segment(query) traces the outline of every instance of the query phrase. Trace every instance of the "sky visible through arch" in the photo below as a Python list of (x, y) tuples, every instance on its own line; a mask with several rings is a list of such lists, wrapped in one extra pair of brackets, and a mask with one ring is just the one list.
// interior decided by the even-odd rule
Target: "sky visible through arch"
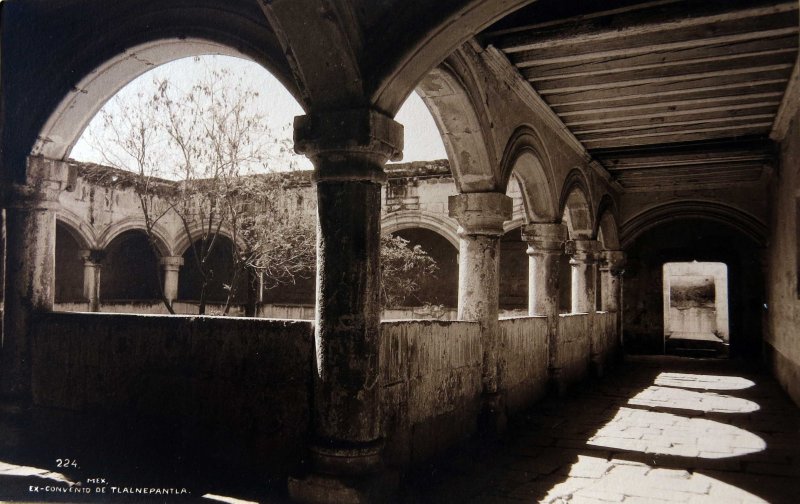
[[(123, 98), (141, 93), (155, 93), (154, 78), (168, 78), (172, 84), (180, 88), (188, 89), (200, 78), (206, 65), (211, 68), (225, 68), (259, 92), (259, 106), (266, 116), (272, 130), (291, 139), (291, 126), (296, 115), (303, 114), (303, 110), (283, 85), (264, 68), (251, 61), (227, 56), (202, 56), (195, 58), (186, 58), (162, 65), (144, 74), (130, 83), (117, 94)], [(412, 93), (401, 108), (395, 119), (404, 125), (405, 135), (403, 162), (432, 160), (447, 158), (440, 134), (428, 109), (416, 93)], [(79, 161), (104, 164), (102, 155), (89, 143), (87, 132), (101, 118), (98, 114), (71, 151), (70, 157)], [(301, 169), (313, 169), (310, 161), (303, 156), (296, 156), (297, 167)], [(113, 113), (114, 105), (112, 100), (104, 107)]]

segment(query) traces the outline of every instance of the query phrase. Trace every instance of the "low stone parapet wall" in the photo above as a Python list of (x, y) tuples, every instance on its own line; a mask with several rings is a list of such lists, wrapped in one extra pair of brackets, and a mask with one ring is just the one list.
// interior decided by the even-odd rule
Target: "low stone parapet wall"
[(559, 316), (558, 345), (556, 351), (557, 361), (555, 365), (561, 370), (561, 379), (564, 384), (570, 385), (581, 381), (587, 376), (590, 359), (590, 314), (563, 314)]
[(422, 461), (463, 441), (475, 433), (480, 406), (482, 386), (481, 382), (482, 354), (479, 324), (467, 322), (421, 321), (384, 322), (381, 326), (380, 376), (384, 389), (385, 431), (387, 438), (387, 460), (393, 465), (400, 466)]
[(109, 417), (106, 427), (123, 432), (130, 428), (124, 421), (158, 430), (163, 437), (191, 447), (195, 440), (217, 459), (239, 465), (251, 465), (280, 475), (301, 458), (310, 428), (311, 401), (310, 396), (314, 354), (312, 323), (239, 318), (69, 313), (51, 313), (39, 317), (34, 327), (32, 374), (34, 404), (38, 407), (81, 414), (88, 418)]
[(545, 395), (549, 379), (548, 368), (548, 337), (546, 317), (522, 317), (502, 319), (499, 323), (501, 342), (503, 353), (503, 368), (501, 386), (506, 393), (506, 403), (509, 414), (513, 415), (528, 408)]

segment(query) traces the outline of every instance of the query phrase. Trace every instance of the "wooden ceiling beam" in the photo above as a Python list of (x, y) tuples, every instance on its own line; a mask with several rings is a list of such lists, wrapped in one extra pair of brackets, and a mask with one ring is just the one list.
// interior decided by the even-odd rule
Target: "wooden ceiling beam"
[(710, 128), (700, 128), (631, 136), (609, 137), (593, 139), (581, 140), (590, 152), (594, 149), (603, 149), (658, 145), (672, 143), (699, 141), (754, 135), (764, 135), (772, 122), (744, 125)]
[(756, 93), (743, 95), (738, 93), (728, 96), (722, 96), (684, 100), (677, 100), (658, 102), (649, 102), (633, 105), (622, 105), (607, 107), (571, 110), (566, 107), (554, 107), (555, 111), (563, 120), (574, 122), (600, 120), (618, 117), (637, 117), (635, 114), (645, 110), (649, 111), (644, 116), (659, 115), (664, 112), (687, 110), (697, 110), (697, 106), (705, 106), (717, 103), (728, 103), (730, 104), (704, 108), (726, 108), (734, 107), (738, 104), (743, 106), (752, 105), (771, 104), (781, 99), (783, 92), (779, 91)]
[(585, 71), (567, 74), (542, 76), (537, 68), (525, 69), (521, 71), (524, 77), (538, 88), (550, 85), (557, 87), (568, 85), (573, 82), (584, 82), (589, 81), (598, 83), (631, 80), (662, 76), (669, 77), (686, 73), (694, 73), (706, 71), (731, 69), (752, 66), (762, 66), (772, 64), (793, 63), (797, 51), (795, 47), (759, 51), (742, 54), (733, 54), (688, 60), (679, 60), (645, 65), (622, 67), (601, 71), (593, 72)]
[(789, 51), (796, 49), (798, 41), (796, 36), (789, 35), (775, 38), (769, 38), (739, 42), (714, 44), (701, 47), (649, 53), (639, 55), (613, 58), (603, 58), (572, 64), (543, 64), (538, 60), (523, 61), (516, 55), (510, 55), (509, 60), (520, 68), (536, 68), (536, 76), (545, 77), (572, 74), (599, 75), (604, 72), (611, 73), (626, 69), (645, 69), (653, 66), (691, 61), (696, 62), (729, 57), (738, 58), (744, 55), (755, 55), (766, 52)]
[(615, 163), (609, 160), (601, 160), (601, 162), (608, 171), (614, 173), (632, 170), (667, 167), (712, 165), (730, 163), (739, 163), (762, 164), (772, 162), (772, 156), (754, 154), (752, 155), (709, 157), (705, 158), (697, 157), (682, 159), (675, 159), (665, 156), (657, 160), (645, 161), (633, 163)]
[(556, 94), (577, 93), (587, 91), (594, 91), (608, 89), (615, 89), (656, 84), (662, 86), (669, 83), (694, 82), (705, 79), (718, 79), (724, 77), (736, 76), (752, 76), (756, 74), (764, 74), (783, 71), (788, 74), (794, 66), (794, 61), (789, 62), (736, 68), (721, 70), (699, 71), (701, 67), (693, 67), (685, 73), (676, 74), (672, 71), (641, 73), (647, 77), (628, 80), (622, 80), (605, 78), (589, 79), (579, 79), (572, 82), (562, 84), (557, 82), (540, 83), (534, 87), (540, 95), (545, 96)]
[(537, 61), (542, 65), (565, 64), (575, 64), (583, 62), (607, 58), (621, 58), (660, 53), (693, 48), (699, 48), (740, 42), (792, 36), (798, 33), (798, 26), (783, 26), (777, 28), (773, 27), (760, 30), (741, 28), (741, 32), (730, 35), (713, 36), (708, 33), (698, 33), (687, 35), (682, 39), (675, 37), (666, 37), (664, 41), (646, 40), (641, 41), (637, 44), (623, 45), (619, 47), (605, 48), (588, 45), (576, 47), (566, 51), (530, 51), (518, 57), (520, 61)]
[(590, 135), (624, 132), (631, 132), (673, 130), (677, 127), (702, 125), (721, 124), (726, 124), (744, 121), (758, 121), (773, 120), (777, 106), (767, 113), (759, 114), (750, 114), (738, 116), (727, 114), (721, 117), (704, 117), (697, 119), (655, 123), (648, 121), (636, 124), (632, 122), (624, 125), (607, 126), (601, 127), (596, 126), (591, 129), (582, 129), (570, 128), (575, 135), (580, 138), (586, 138)]
[(759, 113), (776, 112), (781, 101), (775, 100), (770, 102), (757, 102), (724, 106), (697, 108), (688, 107), (671, 109), (643, 114), (620, 114), (612, 115), (606, 114), (600, 118), (596, 116), (591, 119), (564, 121), (565, 125), (572, 129), (581, 127), (603, 125), (611, 126), (629, 124), (633, 125), (638, 124), (651, 123), (662, 120), (662, 124), (667, 124), (666, 118), (681, 117), (685, 119), (690, 119), (704, 117), (708, 118), (723, 117), (734, 117), (745, 113), (754, 112)]
[(571, 93), (549, 95), (546, 100), (551, 107), (580, 104), (603, 103), (607, 105), (615, 101), (628, 102), (641, 98), (652, 102), (668, 97), (698, 98), (705, 93), (708, 96), (719, 96), (721, 91), (735, 89), (745, 95), (747, 90), (759, 85), (778, 84), (784, 87), (789, 79), (786, 71), (780, 71), (754, 76), (744, 74), (730, 77), (726, 80), (716, 79), (705, 79), (701, 82), (681, 82), (659, 85), (639, 86), (644, 89), (630, 88), (618, 88)]
[(705, 2), (693, 5), (691, 10), (683, 4), (674, 4), (656, 7), (648, 10), (624, 13), (577, 22), (537, 28), (515, 33), (493, 37), (493, 45), (508, 53), (555, 48), (580, 44), (594, 44), (644, 35), (662, 34), (710, 25), (716, 25), (744, 20), (754, 24), (759, 17), (771, 17), (796, 11), (798, 6), (796, 1), (763, 1), (752, 7), (743, 7), (743, 3), (731, 0), (727, 2)]

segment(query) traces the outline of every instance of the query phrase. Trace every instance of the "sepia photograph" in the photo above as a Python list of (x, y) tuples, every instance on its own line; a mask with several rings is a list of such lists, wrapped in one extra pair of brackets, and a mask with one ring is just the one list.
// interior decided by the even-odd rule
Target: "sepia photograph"
[(440, 504), (603, 503), (799, 503), (800, 488), (800, 0), (0, 0), (0, 503)]

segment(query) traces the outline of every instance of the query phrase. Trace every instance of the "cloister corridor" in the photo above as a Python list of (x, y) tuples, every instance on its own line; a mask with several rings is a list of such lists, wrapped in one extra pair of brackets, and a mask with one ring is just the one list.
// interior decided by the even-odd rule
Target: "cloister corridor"
[[(790, 503), (800, 499), (797, 479), (800, 475), (800, 412), (771, 376), (739, 361), (655, 356), (628, 356), (606, 377), (579, 385), (564, 398), (551, 397), (513, 419), (508, 434), (500, 440), (476, 440), (419, 467), (401, 481), (398, 498), (401, 503), (520, 503), (687, 502), (724, 503), (755, 502)], [(23, 459), (0, 459), (0, 499), (12, 497), (35, 486), (42, 490), (34, 496), (37, 502), (64, 500), (63, 494), (45, 492), (45, 488), (94, 477), (104, 478), (107, 491), (163, 482), (187, 488), (187, 494), (164, 497), (169, 502), (283, 503), (287, 501), (279, 484), (268, 493), (246, 486), (238, 474), (218, 471), (187, 476), (178, 465), (166, 466), (146, 445), (96, 439), (94, 444), (75, 439), (40, 438), (43, 451), (49, 454), (56, 445), (72, 453), (75, 446), (83, 446), (82, 466), (57, 472), (47, 469), (50, 460), (38, 460), (33, 450)], [(94, 494), (75, 496), (82, 502), (137, 501), (142, 497), (120, 494)], [(104, 445), (126, 454), (123, 460), (85, 448)]]

